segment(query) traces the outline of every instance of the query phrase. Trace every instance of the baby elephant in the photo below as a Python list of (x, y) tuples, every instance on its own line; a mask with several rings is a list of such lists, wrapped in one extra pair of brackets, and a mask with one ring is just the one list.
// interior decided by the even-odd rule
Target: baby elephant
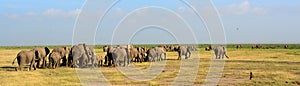
[(96, 63), (98, 67), (99, 67), (103, 65), (103, 57), (99, 55), (96, 55)]
[(24, 51), (20, 51), (17, 55), (15, 59), (13, 60), (12, 65), (13, 65), (15, 60), (17, 59), (19, 67), (15, 70), (18, 70), (16, 71), (21, 70), (22, 72), (23, 66), (25, 66), (30, 63), (30, 65), (29, 69), (30, 71), (33, 66), (35, 71), (36, 69), (35, 61), (38, 55), (37, 51), (33, 50), (28, 51), (26, 50), (22, 50)]
[(229, 57), (227, 56), (225, 47), (221, 46), (219, 46), (214, 48), (214, 52), (216, 57), (216, 59), (221, 59), (222, 58), (223, 59), (225, 55), (227, 59), (228, 58), (229, 60)]
[(50, 52), (49, 58), (49, 62), (50, 68), (55, 69), (57, 67), (59, 67), (60, 63), (61, 58), (62, 59), (61, 55), (57, 52), (52, 52), (51, 54)]

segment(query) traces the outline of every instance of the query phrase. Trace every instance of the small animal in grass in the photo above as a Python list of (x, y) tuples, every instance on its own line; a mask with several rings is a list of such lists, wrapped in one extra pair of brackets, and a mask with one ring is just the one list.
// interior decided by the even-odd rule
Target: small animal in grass
[(249, 77), (250, 81), (253, 77), (253, 74), (254, 73), (250, 72), (250, 79)]

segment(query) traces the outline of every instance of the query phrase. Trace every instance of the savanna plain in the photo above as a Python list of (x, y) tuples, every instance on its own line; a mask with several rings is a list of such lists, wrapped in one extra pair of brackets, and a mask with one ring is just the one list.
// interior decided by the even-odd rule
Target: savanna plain
[[(300, 85), (300, 45), (298, 44), (288, 45), (292, 46), (287, 49), (282, 48), (283, 45), (278, 44), (270, 45), (271, 46), (279, 46), (273, 49), (252, 49), (251, 44), (247, 45), (242, 45), (243, 47), (239, 49), (235, 48), (235, 45), (227, 45), (227, 54), (230, 58), (229, 59), (225, 58), (225, 63), (222, 75), (218, 85), (223, 86), (234, 85), (249, 86), (263, 86), (267, 85), (278, 86), (296, 86)], [(12, 61), (16, 56), (19, 51), (24, 50), (30, 50), (35, 46), (28, 46), (24, 47), (16, 46), (11, 46), (7, 47), (0, 47), (0, 86), (33, 85), (44, 86), (51, 85), (49, 86), (58, 85), (81, 85), (80, 79), (79, 79), (75, 68), (63, 67), (59, 67), (55, 69), (51, 69), (47, 68), (28, 71), (15, 71), (15, 69), (18, 65), (16, 64), (12, 65)], [(177, 58), (177, 52), (167, 52), (167, 59), (165, 67), (163, 71), (157, 76), (153, 79), (148, 81), (137, 81), (129, 78), (122, 74), (117, 68), (113, 67), (101, 67), (101, 71), (111, 85), (117, 85), (171, 85), (176, 78), (179, 72), (180, 66), (180, 62)], [(211, 62), (214, 57), (213, 51), (205, 51), (204, 48), (207, 45), (199, 45), (199, 51), (191, 54), (200, 57), (199, 70), (193, 70), (198, 72), (194, 81), (194, 85), (199, 85), (203, 84), (208, 73)], [(148, 67), (150, 63), (148, 62), (144, 62), (142, 63), (134, 63), (132, 64), (143, 69)], [(102, 50), (102, 46), (95, 46), (95, 50), (98, 55), (104, 56), (105, 54)], [(253, 72), (253, 77), (250, 81), (249, 76), (250, 72)], [(58, 46), (51, 46), (50, 50)]]

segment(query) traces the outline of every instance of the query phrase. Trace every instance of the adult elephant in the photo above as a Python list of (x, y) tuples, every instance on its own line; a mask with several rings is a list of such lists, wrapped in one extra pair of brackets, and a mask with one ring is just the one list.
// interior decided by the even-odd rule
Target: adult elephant
[[(154, 61), (152, 62), (157, 61), (166, 60), (166, 52), (163, 47), (156, 47), (149, 49), (147, 52), (147, 57), (149, 61)], [(164, 58), (162, 58), (162, 55), (164, 55)]]
[(239, 44), (235, 47), (238, 49), (242, 48), (242, 46), (243, 45)]
[(46, 59), (47, 61), (47, 56), (50, 52), (49, 48), (45, 47), (38, 47), (33, 49), (36, 51), (37, 51), (38, 56), (37, 57), (37, 67), (40, 67), (40, 61), (42, 61), (42, 68), (46, 68), (46, 61), (47, 63)]
[(147, 52), (147, 58), (149, 62), (155, 62), (157, 58), (157, 56), (155, 48), (150, 48), (152, 49), (147, 50), (146, 54)]
[(288, 45), (284, 45), (284, 49), (288, 49)]
[(178, 60), (181, 60), (181, 58), (184, 54), (186, 60), (187, 59), (191, 56), (191, 49), (189, 47), (183, 46), (179, 46), (179, 48), (177, 52), (178, 52)]
[(116, 47), (110, 46), (104, 46), (103, 49), (104, 52), (106, 52), (105, 60), (104, 64), (108, 64), (106, 65), (110, 66), (115, 63), (112, 61), (114, 61), (112, 56), (112, 52), (116, 49)]
[(130, 51), (129, 49), (130, 52), (129, 51), (130, 56), (132, 62), (138, 62), (138, 61), (140, 58), (141, 57), (139, 52), (137, 48), (130, 48)]
[[(68, 47), (65, 46), (63, 47), (54, 48), (52, 51), (52, 53), (55, 52), (57, 52), (60, 56), (62, 60), (62, 65), (61, 63), (62, 66), (66, 66), (67, 64), (67, 56), (70, 52), (71, 49)], [(60, 60), (59, 59), (59, 63), (60, 65)], [(50, 55), (49, 54), (49, 56), (50, 56)]]
[(90, 46), (88, 46), (84, 44), (77, 44), (79, 45), (75, 45), (72, 47), (68, 57), (68, 66), (75, 67), (87, 67), (90, 61), (92, 63), (92, 67), (94, 67), (96, 58), (95, 56), (94, 49)]
[(219, 46), (214, 48), (214, 52), (216, 57), (216, 59), (221, 59), (222, 58), (223, 60), (225, 55), (227, 59), (228, 58), (229, 60), (229, 58), (226, 53), (226, 50), (224, 46)]
[[(166, 60), (166, 50), (162, 47), (155, 47), (156, 53), (158, 57), (158, 61), (165, 60)], [(163, 54), (164, 58), (162, 56)]]
[(143, 62), (147, 60), (145, 60), (146, 58), (146, 49), (143, 47), (139, 47), (137, 48), (139, 55), (138, 56), (140, 57), (137, 58), (138, 62), (142, 63)]
[(33, 66), (34, 70), (36, 70), (35, 60), (38, 56), (38, 52), (34, 50), (26, 51), (28, 50), (23, 50), (19, 52), (14, 60), (13, 59), (12, 65), (13, 65), (15, 60), (17, 59), (19, 67), (18, 65), (18, 68), (16, 68), (17, 71), (20, 70), (22, 71), (23, 67), (27, 65), (27, 64), (31, 64), (30, 65), (29, 69), (30, 71)]
[(114, 65), (117, 67), (118, 66), (122, 66), (120, 65), (126, 66), (126, 64), (129, 65), (130, 63), (129, 64), (130, 58), (129, 60), (130, 56), (130, 52), (129, 54), (128, 50), (129, 52), (128, 48), (120, 47), (115, 48), (112, 52), (111, 50), (111, 53), (114, 61)]

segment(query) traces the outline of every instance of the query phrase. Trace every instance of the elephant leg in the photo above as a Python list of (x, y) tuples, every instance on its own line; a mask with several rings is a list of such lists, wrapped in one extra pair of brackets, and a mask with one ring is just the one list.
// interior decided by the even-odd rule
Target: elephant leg
[(106, 64), (108, 63), (108, 57), (107, 54), (104, 58), (105, 62), (103, 63)]
[[(31, 70), (35, 62), (33, 59), (30, 64), (29, 70)], [(35, 68), (34, 70), (36, 70)]]
[(49, 58), (49, 68), (50, 68), (54, 67), (52, 66), (53, 62), (52, 58)]
[(57, 67), (60, 67), (61, 63), (60, 65), (61, 62), (61, 59), (58, 59)]
[(17, 72), (19, 68), (20, 71), (22, 71), (23, 64), (19, 64), (19, 67), (17, 68)]
[(40, 60), (37, 60), (37, 67), (40, 68)]
[(100, 66), (103, 66), (103, 60), (100, 60), (100, 64), (101, 62)]
[(143, 57), (140, 57), (138, 58), (140, 63), (142, 63)]
[(56, 64), (56, 68), (59, 67), (60, 63), (60, 59), (58, 60), (57, 60)]
[(190, 58), (191, 54), (192, 53), (188, 51), (187, 54), (187, 58)]
[(178, 55), (178, 60), (181, 60), (181, 52), (179, 52)]
[(190, 55), (191, 54), (187, 53), (185, 55), (185, 59), (188, 59)]
[(66, 66), (67, 60), (66, 56), (64, 56), (62, 60), (62, 64), (60, 65), (65, 66)]
[(101, 65), (101, 61), (99, 59), (98, 63), (98, 67), (102, 66)]
[[(108, 62), (108, 66), (111, 66), (112, 64), (110, 60)], [(105, 64), (106, 64), (106, 63), (105, 62)]]
[(46, 57), (43, 57), (43, 62), (42, 67), (45, 68), (46, 66)]
[(127, 57), (127, 60), (125, 56), (126, 61), (125, 59), (125, 63), (127, 61), (128, 66), (129, 65), (131, 61), (131, 57)]
[(215, 58), (218, 59), (218, 55), (216, 54), (215, 53)]

